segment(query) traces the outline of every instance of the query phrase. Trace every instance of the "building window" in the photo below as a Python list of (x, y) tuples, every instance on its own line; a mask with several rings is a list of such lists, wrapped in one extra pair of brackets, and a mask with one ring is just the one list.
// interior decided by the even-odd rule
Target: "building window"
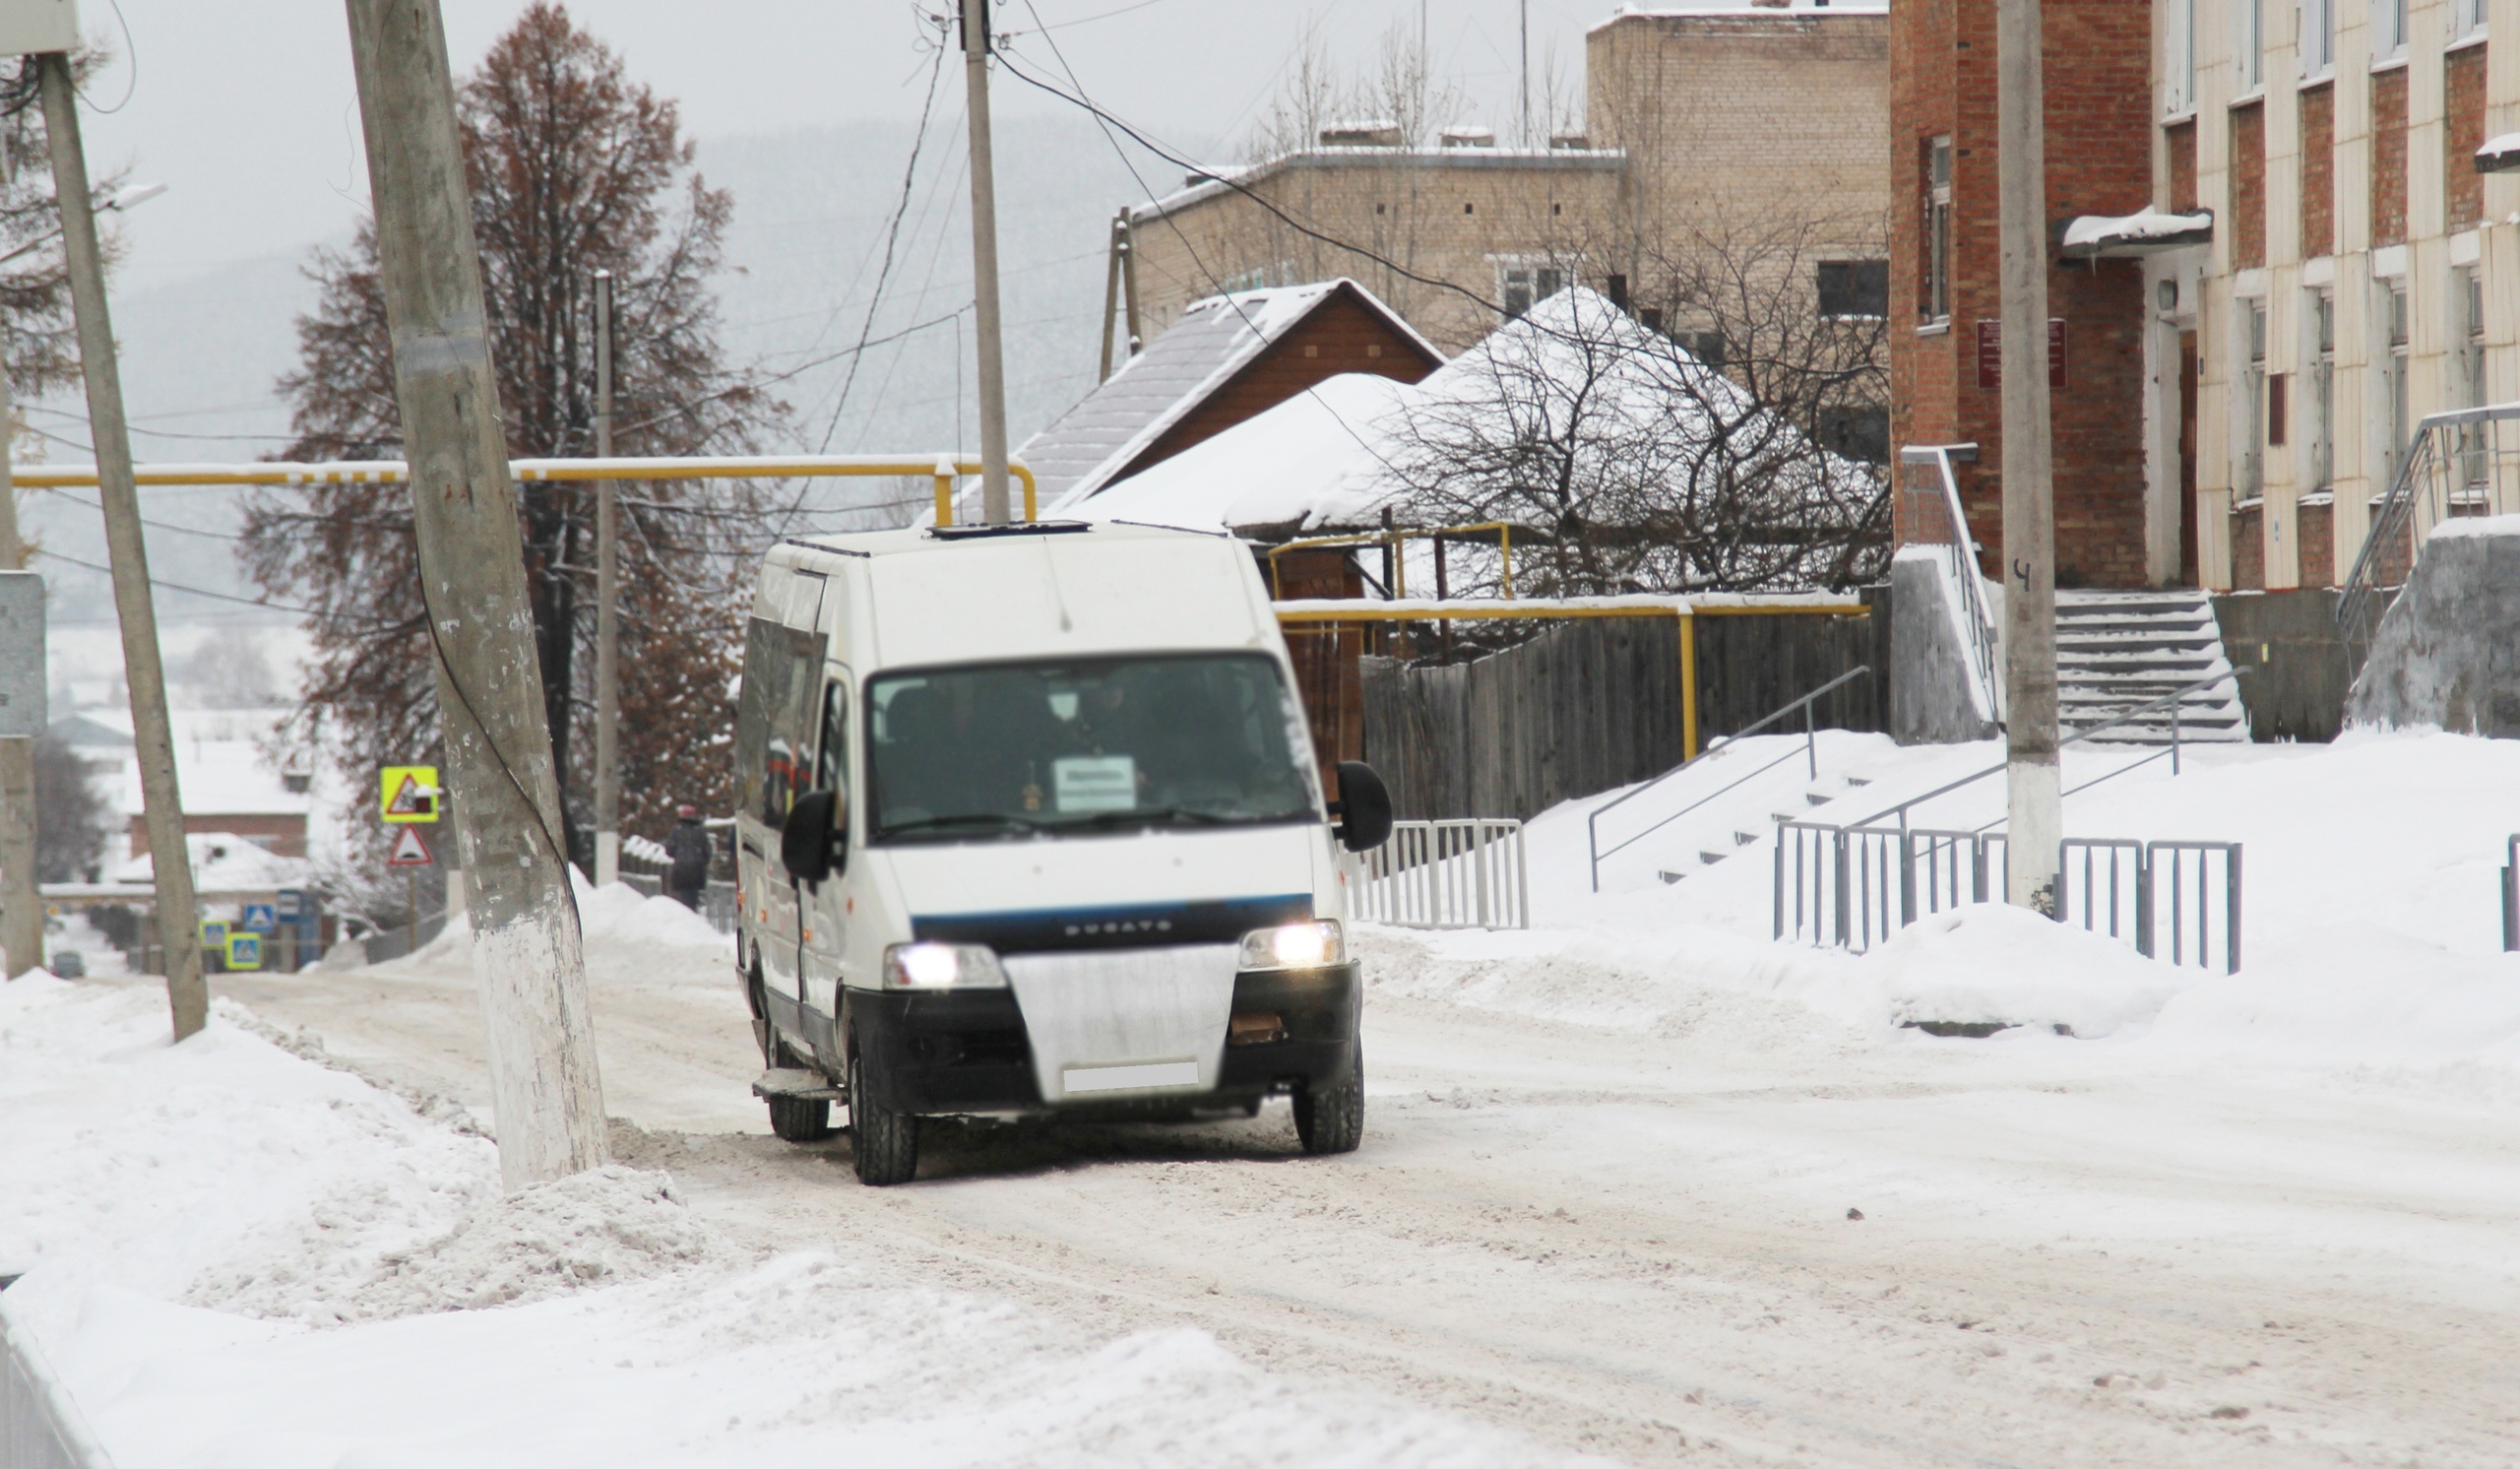
[(2243, 314), (2240, 333), (2247, 356), (2241, 383), (2242, 417), (2237, 484), (2239, 498), (2244, 501), (2261, 499), (2264, 487), (2263, 453), (2267, 431), (2266, 311), (2262, 300), (2244, 300), (2240, 303)]
[(2263, 85), (2263, 57), (2264, 47), (2263, 15), (2266, 0), (2241, 0), (2236, 9), (2239, 31), (2237, 68), (2243, 91), (2255, 91)]
[(1822, 409), (1818, 415), (1816, 439), (1830, 452), (1858, 463), (1878, 466), (1889, 463), (1889, 420), (1887, 405), (1857, 405)]
[(2334, 62), (2335, 0), (2299, 0), (2299, 51), (2302, 77), (2324, 76), (2332, 71)]
[(1888, 262), (1883, 260), (1821, 261), (1815, 266), (1819, 315), (1825, 318), (1882, 318), (1888, 315)]
[(2195, 104), (2195, 15), (2197, 0), (2168, 0), (2165, 41), (2167, 50), (2163, 99), (2166, 115), (2175, 116), (2190, 110)]
[(2409, 341), (2409, 316), (2407, 292), (2402, 285), (2391, 285), (2386, 288), (2384, 330), (2388, 351), (2383, 372), (2384, 410), (2387, 429), (2383, 459), (2383, 479), (2393, 486), (2405, 458), (2411, 426), (2408, 376)]
[(1720, 330), (1684, 332), (1678, 337), (1688, 353), (1706, 366), (1720, 371), (1727, 366), (1729, 358), (1726, 339)]
[(1516, 266), (1503, 267), (1501, 274), (1502, 314), (1509, 320), (1519, 319), (1527, 313), (1535, 303), (1557, 293), (1563, 283), (1562, 273), (1554, 267)]
[[(2486, 320), (2482, 275), (2476, 267), (2465, 267), (2453, 273), (2453, 304), (2460, 314), (2458, 344), (2453, 358), (2459, 406), (2475, 410), (2487, 404)], [(2461, 428), (2459, 449), (2464, 484), (2473, 491), (2483, 486), (2488, 479), (2488, 458), (2482, 424), (2468, 424)]]
[(2452, 0), (2452, 34), (2454, 41), (2483, 33), (2486, 28), (2488, 0)]
[(2370, 0), (2375, 60), (2388, 60), (2405, 56), (2409, 35), (2409, 0)]
[(1921, 236), (1923, 245), (1920, 286), (1920, 315), (1928, 323), (1948, 321), (1950, 313), (1949, 284), (1951, 235), (1952, 139), (1946, 135), (1927, 140), (1923, 173), (1925, 187)]
[(2315, 492), (2331, 490), (2333, 482), (2335, 331), (2332, 290), (2320, 289), (2312, 292), (2310, 306), (2310, 339), (2314, 346), (2307, 378), (2310, 420), (2308, 490)]

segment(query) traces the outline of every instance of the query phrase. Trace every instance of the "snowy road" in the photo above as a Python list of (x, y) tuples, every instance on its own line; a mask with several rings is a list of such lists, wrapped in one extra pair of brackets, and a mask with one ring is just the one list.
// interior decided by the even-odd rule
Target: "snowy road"
[[(970, 1128), (935, 1137), (916, 1185), (870, 1191), (850, 1175), (847, 1139), (803, 1149), (774, 1142), (745, 1088), (754, 1060), (732, 987), (699, 961), (596, 972), (598, 1040), (623, 1161), (672, 1170), (698, 1213), (758, 1246), (828, 1248), (920, 1281), (1032, 1302), (1090, 1342), (1151, 1327), (1194, 1324), (1272, 1371), (1364, 1386), (1626, 1461), (1870, 1464), (2509, 1463), (2520, 1385), (2520, 1143), (2505, 1097), (2163, 1060), (2046, 1036), (1980, 1044), (1839, 1033), (1797, 1004), (1712, 992), (1696, 1016), (1645, 1033), (1566, 1025), (1377, 990), (1367, 1003), (1369, 1110), (1365, 1148), (1346, 1159), (1302, 1159), (1282, 1103), (1255, 1119), (1183, 1127)], [(476, 1022), (460, 965), (230, 980), (222, 988), (273, 1022), (308, 1028), (370, 1074), (486, 1106)], [(1412, 939), (1371, 939), (1370, 960), (1404, 959)]]

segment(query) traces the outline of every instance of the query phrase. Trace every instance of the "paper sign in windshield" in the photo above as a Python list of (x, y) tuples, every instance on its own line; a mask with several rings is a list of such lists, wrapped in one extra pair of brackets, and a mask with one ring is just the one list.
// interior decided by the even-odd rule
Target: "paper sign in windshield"
[(1063, 757), (1053, 762), (1054, 798), (1057, 811), (1083, 813), (1131, 810), (1137, 805), (1135, 770), (1132, 755)]

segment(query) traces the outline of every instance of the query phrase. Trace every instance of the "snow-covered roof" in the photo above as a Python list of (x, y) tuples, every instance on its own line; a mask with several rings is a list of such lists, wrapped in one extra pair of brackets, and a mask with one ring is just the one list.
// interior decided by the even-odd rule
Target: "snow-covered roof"
[(2475, 154), (2476, 165), (2480, 172), (2497, 172), (2520, 169), (2520, 133), (2506, 133), (2488, 140)]
[(1588, 33), (1624, 21), (1639, 20), (1695, 19), (1708, 17), (1773, 19), (1790, 17), (1798, 21), (1818, 19), (1885, 16), (1889, 10), (1889, 0), (1787, 0), (1786, 5), (1745, 4), (1735, 0), (1710, 0), (1706, 4), (1646, 6), (1622, 4), (1609, 16), (1588, 28)]
[(90, 752), (130, 747), (134, 742), (126, 719), (118, 723), (105, 721), (88, 713), (73, 713), (51, 723), (47, 733), (77, 750)]
[(2077, 258), (2132, 256), (2211, 241), (2213, 219), (2212, 212), (2169, 213), (2147, 208), (2123, 217), (2082, 216), (2066, 224), (2060, 241), (2064, 255)]
[[(1416, 385), (1362, 374), (1339, 375), (1195, 446), (1061, 508), (1066, 515), (1202, 530), (1360, 525), (1409, 492), (1403, 468), (1428, 430), (1490, 414), (1513, 414), (1504, 384), (1594, 379), (1595, 412), (1642, 426), (1704, 418), (1707, 404), (1745, 423), (1760, 414), (1744, 392), (1586, 287), (1573, 287), (1550, 296)], [(1825, 472), (1850, 491), (1870, 486), (1868, 470), (1824, 454)], [(1763, 419), (1760, 433), (1777, 446), (1806, 444), (1789, 424)], [(1611, 366), (1577, 359), (1606, 352)]]
[[(171, 716), (179, 792), (187, 815), (308, 814), (315, 805), (312, 794), (287, 791), (283, 772), (274, 765), (262, 741), (275, 731), (281, 716), (271, 711), (175, 711)], [(119, 814), (139, 815), (144, 808), (136, 757), (126, 753), (114, 796)]]
[(1421, 346), (1431, 361), (1443, 355), (1360, 286), (1340, 281), (1246, 291), (1200, 300), (1105, 382), (1019, 448), (1018, 456), (1036, 475), (1041, 506), (1052, 509), (1092, 494), (1125, 472), (1140, 455), (1344, 286), (1396, 331)]
[[(305, 885), (313, 880), (313, 866), (304, 860), (275, 855), (240, 835), (223, 832), (187, 833), (186, 842), (196, 889), (204, 893), (259, 892)], [(154, 860), (145, 852), (111, 871), (112, 880), (123, 883), (154, 883)]]

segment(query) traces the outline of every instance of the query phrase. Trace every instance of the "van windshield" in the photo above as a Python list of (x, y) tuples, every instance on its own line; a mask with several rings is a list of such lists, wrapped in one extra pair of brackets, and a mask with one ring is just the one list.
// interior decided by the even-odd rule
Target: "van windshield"
[(1186, 655), (936, 670), (876, 677), (868, 690), (869, 834), (875, 842), (952, 841), (1135, 829), (1261, 824), (1315, 819), (1312, 795), (1294, 751), (1310, 743), (1274, 661), (1255, 655)]

